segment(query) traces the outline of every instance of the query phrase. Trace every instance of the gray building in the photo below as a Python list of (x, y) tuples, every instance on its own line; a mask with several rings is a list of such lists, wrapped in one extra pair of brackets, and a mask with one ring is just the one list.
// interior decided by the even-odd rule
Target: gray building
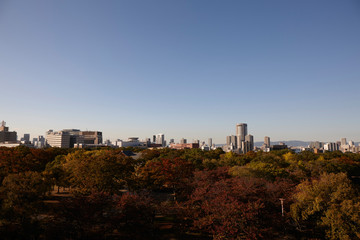
[(244, 145), (241, 145), (246, 147), (244, 148), (242, 148), (243, 153), (250, 152), (248, 151), (253, 151), (254, 149), (254, 139), (252, 135), (246, 135), (245, 138)]
[(23, 139), (24, 137), (24, 142), (27, 144), (31, 143), (30, 142), (30, 134), (24, 134), (24, 135)]
[(246, 141), (245, 140), (245, 136), (247, 135), (247, 124), (245, 123), (240, 123), (236, 125), (236, 129), (237, 143), (237, 147), (238, 149), (242, 149), (242, 142)]
[(17, 132), (13, 131), (9, 131), (9, 129), (10, 128), (6, 127), (6, 123), (3, 121), (1, 122), (0, 131), (0, 143), (16, 143), (17, 141)]
[(226, 144), (227, 146), (231, 146), (232, 145), (235, 149), (237, 146), (237, 136), (233, 135), (229, 136), (227, 136), (226, 139)]
[(81, 131), (78, 129), (64, 129), (63, 132), (65, 132), (69, 133), (70, 137), (70, 148), (73, 148), (75, 144), (84, 144), (84, 137), (85, 136), (81, 135)]
[(309, 147), (309, 148), (313, 149), (316, 148), (314, 149), (319, 149), (323, 148), (323, 143), (318, 141), (314, 141), (316, 142), (310, 142)]
[(264, 144), (265, 148), (270, 148), (271, 144), (270, 139), (270, 137), (266, 136), (264, 138)]

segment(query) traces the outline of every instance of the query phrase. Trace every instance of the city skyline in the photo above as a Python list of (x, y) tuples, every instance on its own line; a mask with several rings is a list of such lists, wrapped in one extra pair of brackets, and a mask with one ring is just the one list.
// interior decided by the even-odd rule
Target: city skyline
[[(199, 138), (198, 136), (190, 137), (184, 136), (177, 138), (173, 137), (163, 133), (154, 134), (154, 133), (150, 136), (146, 136), (132, 135), (113, 138), (113, 139), (106, 136), (103, 137), (104, 141), (109, 140), (115, 142), (118, 140), (126, 140), (130, 138), (138, 138), (141, 140), (145, 141), (148, 139), (154, 139), (154, 142), (158, 143), (158, 139), (162, 139), (161, 141), (163, 144), (163, 141), (168, 142), (175, 140), (175, 143), (181, 143), (185, 139), (189, 143), (196, 141), (201, 141), (205, 142), (210, 140), (218, 145), (224, 145), (228, 144), (228, 137), (234, 137), (234, 141), (238, 141), (240, 132), (248, 134), (247, 129), (247, 123), (237, 123), (235, 131), (228, 136), (227, 136), (222, 140), (217, 141), (213, 141), (212, 137), (205, 139)], [(32, 134), (31, 131), (18, 132), (16, 127), (11, 129), (17, 133), (18, 140), (25, 135), (31, 135), (26, 137), (31, 139), (36, 138), (40, 136), (42, 137), (46, 136), (49, 131), (81, 131), (82, 128), (69, 128), (49, 129), (43, 134)], [(343, 142), (347, 140), (354, 142), (360, 143), (357, 139), (352, 139), (345, 136), (340, 137), (342, 138), (336, 139), (327, 140), (315, 139), (309, 139), (305, 140), (299, 139), (279, 139), (271, 140), (271, 142), (295, 141), (312, 142)], [(252, 143), (257, 143), (266, 142), (266, 138), (270, 141), (270, 136), (264, 136), (262, 140), (260, 137), (256, 138), (250, 134), (247, 136), (252, 138)], [(84, 131), (98, 131), (102, 132), (101, 129), (95, 130), (84, 129)], [(242, 129), (244, 125), (245, 126), (244, 130), (239, 130), (240, 125)], [(235, 148), (242, 148), (236, 144)], [(4, 120), (3, 119), (2, 124), (7, 124)], [(6, 125), (7, 129), (10, 126)], [(231, 135), (234, 133), (236, 135)], [(245, 140), (245, 135), (243, 139)]]
[(282, 0), (253, 2), (249, 1), (182, 1), (178, 2), (158, 1), (109, 1), (105, 3), (90, 1), (0, 1), (0, 8), (0, 79), (3, 103), (0, 108), (1, 118), (20, 136), (29, 132), (32, 137), (45, 134), (47, 130), (76, 129), (101, 130), (105, 139), (125, 139), (134, 136), (144, 139), (160, 132), (165, 134), (166, 139), (213, 139), (214, 143), (224, 144), (227, 136), (234, 134), (234, 125), (240, 122), (249, 123), (255, 142), (262, 141), (266, 135), (273, 141), (293, 140), (334, 142), (344, 137), (360, 142), (360, 130), (357, 126), (360, 119), (360, 112), (356, 110), (360, 97), (357, 91), (360, 86), (360, 18), (358, 1), (301, 1), (291, 2)]

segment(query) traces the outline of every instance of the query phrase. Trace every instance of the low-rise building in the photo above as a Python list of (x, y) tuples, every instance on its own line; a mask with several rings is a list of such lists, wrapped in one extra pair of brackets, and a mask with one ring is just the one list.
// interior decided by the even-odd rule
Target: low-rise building
[[(142, 142), (138, 140), (138, 137), (131, 137), (127, 139), (129, 140), (128, 141), (124, 141), (120, 139), (119, 138), (116, 142), (116, 146), (119, 147), (145, 147), (147, 146), (147, 142)], [(163, 144), (158, 144), (161, 145)]]
[(170, 148), (173, 149), (178, 149), (178, 150), (182, 149), (186, 149), (199, 148), (199, 144), (197, 143), (179, 143), (177, 144), (170, 144)]

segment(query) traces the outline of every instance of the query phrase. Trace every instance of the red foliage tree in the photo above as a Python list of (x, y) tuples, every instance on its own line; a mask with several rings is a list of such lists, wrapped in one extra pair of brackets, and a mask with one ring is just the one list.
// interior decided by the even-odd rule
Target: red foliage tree
[(209, 170), (194, 172), (193, 191), (188, 200), (181, 205), (185, 218), (193, 228), (212, 235), (216, 239), (233, 239), (237, 238), (246, 239), (251, 239), (270, 238), (273, 231), (274, 222), (279, 222), (275, 219), (281, 219), (281, 209), (279, 197), (284, 197), (283, 192), (291, 190), (291, 185), (282, 182), (277, 185), (258, 178), (230, 177), (227, 168), (218, 168), (220, 169), (209, 171)]
[(172, 159), (162, 159), (158, 161), (148, 161), (139, 171), (139, 177), (145, 186), (152, 188), (170, 188), (174, 190), (174, 194), (178, 194), (187, 186), (188, 180), (193, 175), (194, 167), (192, 163), (182, 159), (178, 158)]

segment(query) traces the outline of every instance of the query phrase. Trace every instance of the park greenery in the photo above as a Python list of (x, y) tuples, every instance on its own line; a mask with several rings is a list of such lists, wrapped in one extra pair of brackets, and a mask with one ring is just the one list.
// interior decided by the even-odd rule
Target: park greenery
[[(14, 148), (0, 148), (0, 235), (2, 239), (339, 239), (343, 240), (360, 239), (360, 154), (336, 152), (328, 152), (317, 154), (307, 151), (296, 154), (289, 150), (274, 151), (267, 153), (261, 151), (244, 154), (226, 153), (219, 149), (208, 151), (197, 149), (174, 150), (170, 149), (67, 149), (50, 148), (46, 149), (33, 149), (22, 146)], [(137, 153), (139, 157), (133, 158), (124, 154), (124, 150), (131, 150)]]

